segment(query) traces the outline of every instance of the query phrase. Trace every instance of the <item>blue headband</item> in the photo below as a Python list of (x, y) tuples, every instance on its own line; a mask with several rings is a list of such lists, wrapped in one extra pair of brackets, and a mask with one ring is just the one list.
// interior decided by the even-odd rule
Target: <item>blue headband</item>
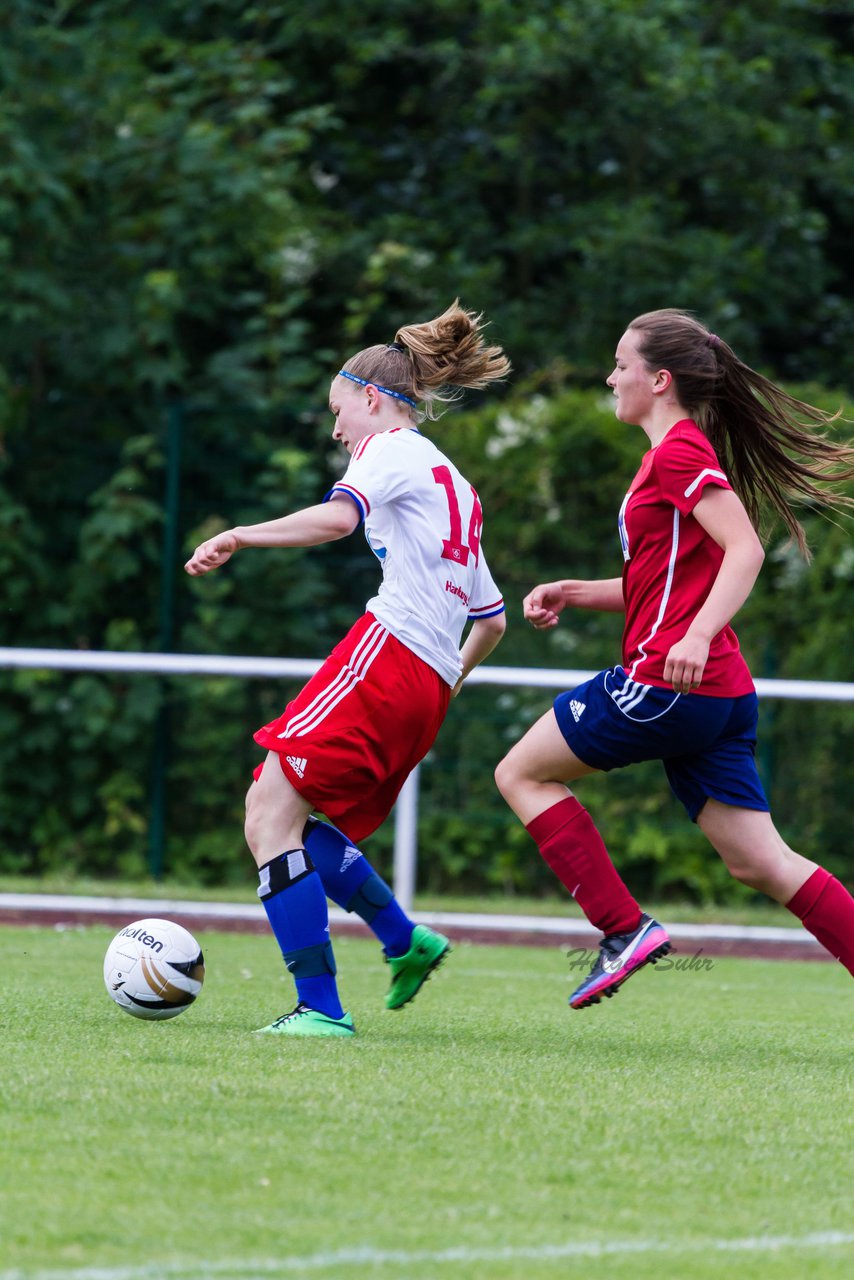
[(383, 386), (379, 384), (365, 379), (343, 370), (341, 370), (337, 376), (341, 376), (362, 386), (373, 386), (380, 392), (405, 403), (413, 407), (417, 407), (417, 402), (413, 399), (403, 394)]

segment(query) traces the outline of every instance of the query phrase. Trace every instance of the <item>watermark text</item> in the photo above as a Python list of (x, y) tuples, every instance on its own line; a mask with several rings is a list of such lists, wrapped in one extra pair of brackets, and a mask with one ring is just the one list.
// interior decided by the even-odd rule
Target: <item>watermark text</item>
[[(714, 960), (702, 954), (702, 948), (689, 955), (677, 955), (673, 952), (657, 960), (654, 967), (658, 972), (673, 971), (708, 971), (714, 968)], [(590, 970), (599, 957), (599, 951), (585, 948), (573, 948), (566, 951), (570, 972)]]

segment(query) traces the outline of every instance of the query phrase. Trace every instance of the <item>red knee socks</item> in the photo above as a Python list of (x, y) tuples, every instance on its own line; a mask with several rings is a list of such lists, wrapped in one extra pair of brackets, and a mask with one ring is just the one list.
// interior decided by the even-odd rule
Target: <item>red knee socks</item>
[(606, 934), (630, 932), (638, 926), (641, 913), (640, 908), (617, 873), (590, 815), (574, 796), (569, 796), (536, 817), (526, 828), (539, 847), (542, 856), (577, 902), (590, 922)]
[(833, 956), (837, 959), (854, 975), (854, 899), (841, 883), (824, 868), (818, 867), (789, 901), (786, 906)]

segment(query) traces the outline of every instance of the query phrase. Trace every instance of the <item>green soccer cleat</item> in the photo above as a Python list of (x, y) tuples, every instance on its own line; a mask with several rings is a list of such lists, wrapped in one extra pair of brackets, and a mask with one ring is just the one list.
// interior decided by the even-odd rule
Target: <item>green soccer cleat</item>
[(385, 957), (392, 970), (391, 986), (386, 998), (386, 1008), (398, 1010), (414, 998), (430, 975), (450, 951), (450, 944), (447, 938), (423, 925), (416, 925), (412, 934), (409, 950), (400, 957)]
[(303, 1003), (299, 1003), (291, 1012), (278, 1018), (267, 1026), (257, 1030), (254, 1034), (264, 1034), (309, 1037), (351, 1036), (356, 1034), (351, 1015), (347, 1012), (339, 1019), (333, 1019), (311, 1008)]

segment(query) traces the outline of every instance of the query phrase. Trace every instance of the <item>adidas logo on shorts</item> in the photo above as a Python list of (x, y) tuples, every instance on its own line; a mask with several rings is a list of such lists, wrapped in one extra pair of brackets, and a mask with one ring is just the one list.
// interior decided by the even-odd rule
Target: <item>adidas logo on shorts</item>
[(301, 758), (288, 755), (284, 758), (291, 767), (298, 777), (303, 778), (307, 767), (308, 762), (306, 758)]
[(569, 705), (575, 722), (578, 722), (586, 708), (586, 704), (576, 700), (571, 700)]

